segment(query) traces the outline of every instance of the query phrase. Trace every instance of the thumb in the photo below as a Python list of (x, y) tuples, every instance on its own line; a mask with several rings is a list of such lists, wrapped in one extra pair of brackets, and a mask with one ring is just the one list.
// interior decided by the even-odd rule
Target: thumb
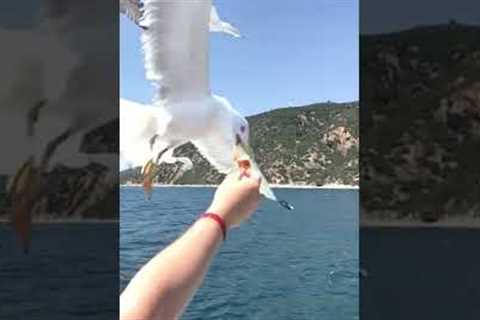
[(254, 171), (253, 173), (252, 171), (251, 178), (255, 181), (256, 185), (260, 186), (262, 178), (260, 173), (256, 171)]

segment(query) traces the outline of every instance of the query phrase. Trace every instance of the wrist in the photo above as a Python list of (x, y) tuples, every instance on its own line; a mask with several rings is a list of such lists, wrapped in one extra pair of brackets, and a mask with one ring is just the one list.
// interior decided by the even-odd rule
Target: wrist
[(225, 221), (221, 216), (215, 213), (206, 211), (202, 214), (199, 219), (201, 221), (207, 221), (211, 224), (217, 225), (216, 226), (217, 230), (220, 230), (222, 235), (222, 239), (225, 240), (226, 238), (227, 229)]
[(226, 230), (228, 230), (232, 227), (232, 223), (231, 219), (232, 215), (231, 211), (227, 208), (220, 206), (216, 205), (212, 205), (205, 211), (207, 212), (214, 213), (218, 215), (224, 220), (226, 228)]

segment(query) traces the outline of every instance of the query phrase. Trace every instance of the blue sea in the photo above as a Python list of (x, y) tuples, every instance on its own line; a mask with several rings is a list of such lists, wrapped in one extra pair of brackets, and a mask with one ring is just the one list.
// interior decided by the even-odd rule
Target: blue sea
[(32, 231), (32, 244), (28, 255), (24, 254), (19, 246), (11, 226), (6, 224), (0, 224), (0, 320), (7, 320), (67, 320), (108, 320), (118, 318), (118, 293), (119, 289), (118, 278), (118, 223), (87, 223), (68, 223), (34, 224)]
[[(333, 320), (358, 319), (358, 293), (359, 289), (358, 268), (358, 190), (324, 189), (282, 189), (276, 190), (278, 196), (291, 202), (295, 207), (294, 211), (286, 211), (273, 202), (265, 200), (250, 220), (237, 229), (231, 230), (214, 261), (203, 284), (188, 307), (182, 319), (260, 319), (264, 320), (309, 319)], [(137, 187), (121, 187), (120, 257), (120, 289), (125, 288), (131, 278), (149, 259), (182, 234), (208, 206), (214, 192), (213, 188), (176, 187), (172, 188), (159, 187), (154, 189), (152, 200), (145, 202), (142, 189)]]

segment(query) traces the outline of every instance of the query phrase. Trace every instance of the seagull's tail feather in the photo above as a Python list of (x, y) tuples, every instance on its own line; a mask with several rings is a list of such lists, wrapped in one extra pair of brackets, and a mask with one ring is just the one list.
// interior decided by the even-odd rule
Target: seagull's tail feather
[(242, 36), (241, 35), (238, 29), (233, 26), (229, 23), (221, 20), (215, 7), (213, 6), (212, 5), (210, 16), (209, 28), (211, 32), (220, 32), (231, 35), (232, 36), (237, 38)]

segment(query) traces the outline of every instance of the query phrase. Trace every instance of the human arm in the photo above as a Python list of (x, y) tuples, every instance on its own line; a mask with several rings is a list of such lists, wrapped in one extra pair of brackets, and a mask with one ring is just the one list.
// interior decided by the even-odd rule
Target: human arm
[[(126, 320), (177, 319), (202, 283), (211, 261), (223, 240), (223, 236), (220, 225), (212, 219), (204, 218), (196, 221), (183, 235), (153, 258), (136, 274), (120, 297), (120, 319)], [(241, 175), (237, 172), (227, 176), (218, 188), (208, 211), (219, 215), (224, 219), (227, 229), (237, 225), (250, 216), (258, 205), (260, 197), (259, 193), (260, 179), (251, 177), (249, 173)]]

